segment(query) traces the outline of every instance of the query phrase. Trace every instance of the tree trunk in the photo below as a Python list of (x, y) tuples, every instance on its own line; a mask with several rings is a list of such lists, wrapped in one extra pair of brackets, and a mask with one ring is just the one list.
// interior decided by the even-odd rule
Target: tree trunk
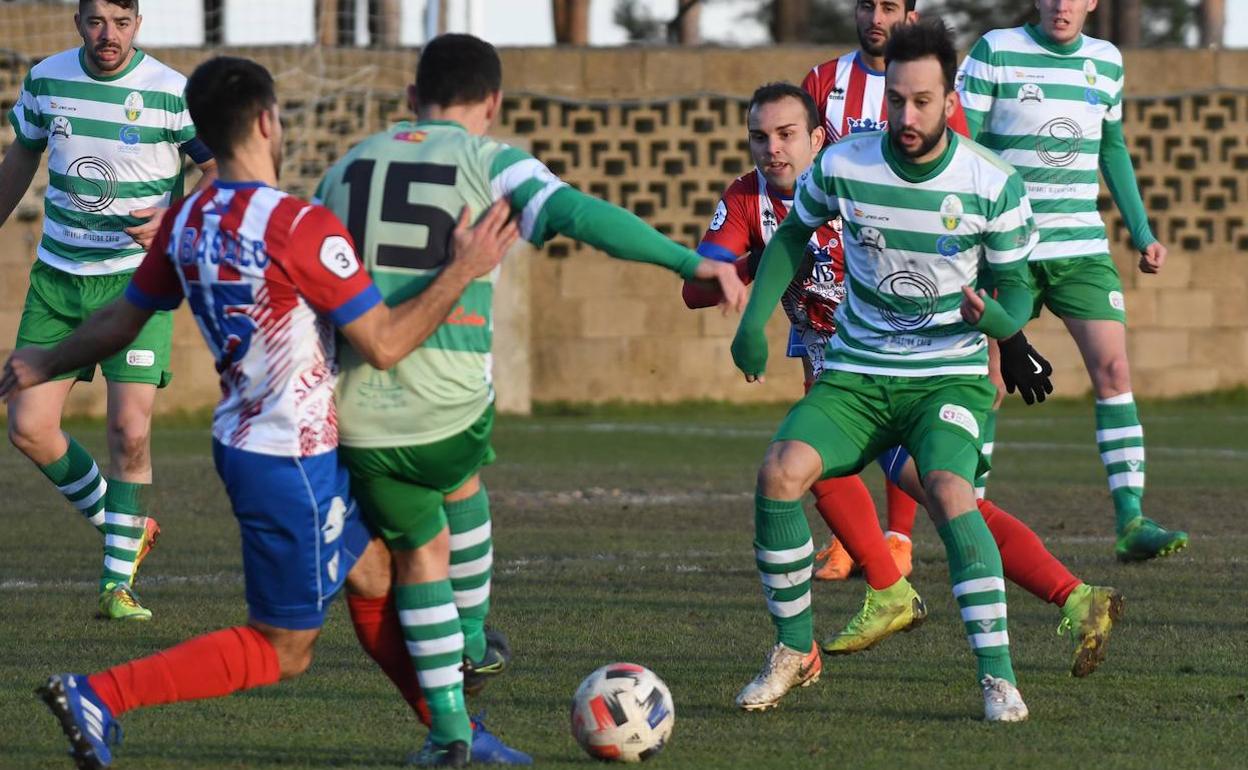
[(778, 43), (801, 42), (808, 39), (811, 4), (810, 0), (774, 0), (772, 30), (774, 40)]
[(338, 45), (338, 33), (340, 9), (338, 0), (319, 0), (320, 13), (318, 20), (318, 37), (320, 45), (334, 47)]
[(1121, 48), (1135, 48), (1140, 46), (1142, 28), (1141, 15), (1141, 0), (1118, 0), (1116, 4), (1117, 29), (1116, 44)]
[(1225, 0), (1203, 0), (1200, 9), (1200, 46), (1205, 47), (1220, 47), (1224, 44), (1225, 26)]
[(375, 47), (394, 48), (400, 45), (400, 0), (375, 0), (369, 5), (373, 15), (370, 21), (372, 42)]
[(589, 16), (589, 0), (552, 0), (552, 6), (556, 43), (562, 45), (570, 45), (583, 46), (588, 44)]
[(1116, 32), (1114, 28), (1115, 6), (1114, 0), (1101, 0), (1094, 14), (1093, 36), (1102, 39), (1112, 41), (1116, 40)]
[[(676, 27), (676, 42), (681, 45), (688, 46), (696, 46), (701, 44), (700, 19), (703, 2), (699, 0), (692, 0), (692, 4), (688, 6), (678, 20)], [(691, 0), (682, 0), (677, 8), (682, 8), (691, 2)]]

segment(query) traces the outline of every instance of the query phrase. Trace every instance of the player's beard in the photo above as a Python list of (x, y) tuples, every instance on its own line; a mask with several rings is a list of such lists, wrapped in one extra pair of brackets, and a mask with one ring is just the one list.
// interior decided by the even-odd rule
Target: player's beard
[(912, 160), (923, 156), (930, 152), (939, 142), (947, 127), (947, 120), (943, 116), (937, 129), (929, 134), (922, 132), (917, 129), (909, 129), (920, 135), (921, 141), (916, 151), (909, 151), (899, 142), (899, 137), (906, 129), (901, 126), (895, 126), (891, 122), (888, 129), (890, 141), (894, 149), (905, 158)]
[(876, 44), (871, 42), (867, 34), (872, 30), (872, 26), (866, 29), (858, 28), (857, 32), (862, 51), (870, 56), (875, 57), (883, 56), (885, 46), (888, 38), (886, 33), (881, 43)]
[(130, 55), (132, 49), (114, 45), (110, 45), (105, 48), (111, 48), (117, 51), (117, 59), (112, 63), (107, 65), (99, 58), (99, 54), (96, 48), (86, 48), (85, 51), (88, 58), (95, 69), (101, 73), (114, 72), (119, 70), (124, 66)]

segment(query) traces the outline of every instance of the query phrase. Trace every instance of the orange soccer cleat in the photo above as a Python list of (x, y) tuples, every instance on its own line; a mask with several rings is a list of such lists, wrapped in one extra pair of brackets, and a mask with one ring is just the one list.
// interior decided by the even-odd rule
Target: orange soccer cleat
[(813, 576), (816, 580), (829, 581), (847, 580), (856, 567), (855, 562), (838, 539), (832, 538), (826, 548), (816, 553), (816, 560), (824, 559), (824, 563), (814, 572)]

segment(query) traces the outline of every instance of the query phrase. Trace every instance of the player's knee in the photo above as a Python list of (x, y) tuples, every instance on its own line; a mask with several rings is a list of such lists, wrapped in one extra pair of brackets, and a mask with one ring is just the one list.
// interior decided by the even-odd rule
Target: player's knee
[(108, 426), (109, 445), (115, 456), (115, 461), (130, 470), (133, 466), (147, 466), (150, 437), (150, 420), (134, 416), (123, 416), (110, 420)]
[(946, 471), (931, 471), (923, 478), (923, 486), (925, 494), (933, 509), (932, 513), (942, 518), (947, 518), (966, 511), (974, 507), (974, 489), (967, 480), (956, 474)]
[(1104, 362), (1099, 368), (1099, 389), (1102, 395), (1110, 394), (1114, 395), (1129, 392), (1131, 388), (1130, 373), (1128, 360), (1125, 355), (1112, 358)]
[(817, 454), (813, 449), (808, 452), (795, 451), (783, 441), (770, 446), (759, 471), (757, 480), (759, 493), (768, 498), (779, 500), (790, 500), (800, 498), (818, 477), (822, 468)]
[(48, 442), (50, 438), (56, 434), (56, 426), (47, 424), (46, 421), (31, 418), (17, 409), (10, 408), (8, 412), (8, 440), (14, 447), (27, 456), (38, 454), (41, 447)]

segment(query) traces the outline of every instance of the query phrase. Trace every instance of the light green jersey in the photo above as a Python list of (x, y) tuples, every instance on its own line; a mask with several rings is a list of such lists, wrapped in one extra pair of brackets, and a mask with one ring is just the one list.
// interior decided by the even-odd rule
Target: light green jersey
[(82, 49), (71, 49), (46, 58), (32, 68), (8, 117), (19, 142), (37, 152), (48, 151), (49, 182), (45, 198), (43, 234), (37, 258), (60, 270), (79, 275), (104, 275), (135, 270), (145, 251), (123, 229), (143, 223), (129, 212), (150, 207), (168, 207), (175, 196), (181, 195), (181, 146), (197, 135), (184, 102), (185, 77), (136, 48), (131, 63), (119, 74), (98, 78), (87, 71)]
[(1098, 167), (1106, 124), (1121, 124), (1124, 74), (1121, 52), (1110, 42), (1084, 36), (1064, 46), (1051, 42), (1034, 25), (990, 31), (979, 40), (961, 66), (957, 88), (970, 124), (981, 126), (976, 139), (1018, 169), (1024, 179), (1041, 238), (1032, 256), (1033, 260), (1095, 256), (1110, 253), (1106, 229), (1097, 207)]
[[(401, 124), (363, 140), (327, 172), (315, 197), (345, 221), (371, 276), (391, 307), (413, 296), (431, 283), (448, 259), (450, 239), (462, 208), (467, 205), (475, 219), (497, 200), (506, 198), (518, 216), (522, 237), (539, 247), (551, 234), (545, 204), (565, 184), (530, 154), (488, 138), (471, 135), (459, 124), (431, 121)], [(424, 445), (464, 432), (478, 419), (494, 398), (491, 381), (492, 301), (498, 270), (469, 284), (450, 315), (422, 345), (389, 371), (377, 371), (347, 344), (340, 348), (341, 369), (337, 392), (341, 444), (365, 448)]]
[(987, 374), (987, 345), (985, 335), (961, 319), (962, 286), (977, 286), (984, 267), (1001, 277), (1030, 281), (1026, 262), (1037, 238), (1030, 205), (1019, 174), (986, 149), (949, 131), (949, 147), (940, 159), (920, 168), (895, 158), (887, 132), (853, 134), (826, 148), (797, 184), (793, 211), (807, 227), (818, 228), (839, 214), (843, 220), (846, 296), (836, 310), (837, 333), (828, 341), (825, 369), (894, 376), (979, 375)]

